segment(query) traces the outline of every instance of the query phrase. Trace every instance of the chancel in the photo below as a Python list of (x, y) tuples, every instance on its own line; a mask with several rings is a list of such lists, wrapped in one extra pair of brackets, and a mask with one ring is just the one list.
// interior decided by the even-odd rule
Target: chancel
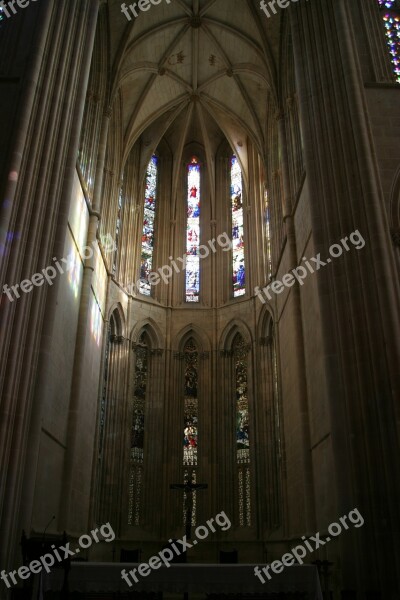
[(397, 600), (400, 596), (400, 143), (400, 0), (144, 0), (131, 4), (115, 0), (22, 0), (0, 3), (0, 290), (0, 599), (52, 600), (53, 598), (239, 600), (304, 598), (342, 600)]

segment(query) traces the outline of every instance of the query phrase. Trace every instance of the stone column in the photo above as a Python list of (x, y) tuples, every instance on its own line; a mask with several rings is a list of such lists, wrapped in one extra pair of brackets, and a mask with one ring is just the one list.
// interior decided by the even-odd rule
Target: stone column
[[(67, 440), (67, 453), (64, 467), (62, 501), (60, 509), (60, 529), (67, 529), (68, 525), (72, 487), (73, 487), (74, 467), (76, 463), (76, 448), (80, 431), (79, 422), (81, 413), (82, 403), (85, 401), (81, 386), (85, 376), (85, 363), (84, 358), (87, 345), (87, 339), (90, 335), (90, 308), (92, 293), (91, 288), (95, 263), (95, 253), (91, 258), (85, 259), (84, 266), (75, 353), (74, 368), (70, 401)], [(91, 248), (96, 240), (101, 208), (101, 196), (103, 185), (107, 138), (109, 129), (111, 110), (107, 107), (103, 117), (97, 161), (95, 184), (93, 198), (93, 208), (90, 212), (89, 224), (86, 245)]]
[[(303, 478), (303, 500), (304, 504), (306, 533), (312, 533), (316, 527), (311, 449), (310, 420), (307, 392), (306, 367), (302, 318), (302, 312), (299, 283), (297, 281), (290, 291), (292, 301), (288, 305), (288, 310), (293, 310), (293, 326), (294, 366), (298, 392), (297, 399), (297, 412), (301, 425), (301, 444), (300, 450)], [(292, 210), (293, 200), (290, 196), (290, 189), (288, 159), (287, 142), (285, 128), (284, 114), (280, 111), (277, 116), (279, 139), (281, 151), (281, 162), (283, 189), (282, 208), (287, 240), (289, 260), (288, 272), (297, 267), (297, 249), (293, 215)], [(295, 401), (292, 397), (289, 401)]]
[[(19, 175), (13, 204), (15, 226), (21, 234), (11, 248), (12, 261), (8, 263), (4, 281), (17, 282), (51, 264), (53, 255), (61, 256), (64, 246), (77, 152), (96, 24), (98, 0), (72, 1), (67, 4), (46, 3), (46, 10), (37, 8), (44, 20), (38, 19), (38, 32), (34, 69), (28, 76), (27, 99), (17, 118), (18, 144), (15, 148), (13, 164)], [(3, 323), (8, 339), (3, 347), (2, 365), (7, 370), (2, 394), (1, 421), (6, 430), (0, 437), (5, 442), (0, 455), (1, 471), (4, 475), (2, 490), (7, 493), (2, 503), (0, 563), (6, 568), (15, 565), (14, 559), (22, 526), (30, 529), (40, 436), (43, 393), (35, 385), (34, 372), (39, 369), (36, 382), (40, 382), (40, 373), (49, 359), (46, 348), (56, 313), (57, 280), (50, 290), (47, 285), (21, 298), (2, 314)], [(62, 37), (72, 52), (66, 53), (64, 45), (59, 43)], [(20, 166), (15, 166), (20, 152), (22, 157)]]
[(398, 507), (400, 475), (398, 466), (399, 440), (396, 426), (399, 422), (399, 318), (398, 283), (380, 183), (353, 34), (356, 23), (352, 23), (348, 3), (344, 0), (325, 0), (323, 4), (318, 2), (300, 3), (292, 6), (291, 18), (307, 176), (311, 200), (311, 213), (315, 250), (326, 258), (330, 246), (358, 229), (365, 240), (365, 248), (358, 250), (353, 248), (316, 274), (320, 304), (325, 367), (330, 406), (332, 443), (334, 454), (338, 517), (357, 506), (365, 519), (365, 526), (340, 539), (342, 588), (392, 593), (399, 589), (400, 565), (398, 534), (400, 528)]

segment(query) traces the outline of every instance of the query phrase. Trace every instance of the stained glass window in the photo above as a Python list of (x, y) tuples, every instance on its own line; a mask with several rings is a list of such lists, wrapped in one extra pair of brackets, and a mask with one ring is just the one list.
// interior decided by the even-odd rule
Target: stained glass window
[(198, 372), (198, 353), (196, 345), (193, 339), (190, 339), (186, 345), (184, 350), (185, 370), (184, 395), (184, 428), (183, 451), (183, 466), (197, 466), (198, 414), (198, 400), (197, 396)]
[(400, 83), (400, 0), (378, 0), (379, 5), (380, 7), (385, 28), (386, 37), (392, 64), (397, 82)]
[(131, 432), (131, 441), (129, 493), (128, 523), (132, 525), (138, 525), (140, 518), (141, 490), (142, 473), (144, 454), (144, 430), (145, 410), (146, 392), (148, 373), (148, 349), (146, 342), (145, 334), (143, 333), (140, 338), (138, 344), (135, 349), (136, 353), (136, 361), (134, 381), (133, 406)]
[(140, 293), (149, 296), (151, 295), (151, 286), (149, 280), (149, 276), (152, 271), (154, 240), (154, 233), (156, 209), (157, 184), (158, 180), (158, 160), (157, 156), (153, 156), (149, 162), (146, 174), (144, 209), (142, 236), (141, 256), (140, 277)]
[(238, 333), (233, 342), (234, 371), (235, 383), (236, 423), (236, 460), (238, 468), (238, 483), (239, 487), (238, 491), (239, 503), (239, 524), (242, 526), (251, 526), (250, 479), (250, 443), (249, 420), (248, 387), (247, 381), (248, 371), (248, 348), (242, 336)]
[(264, 219), (265, 227), (266, 254), (267, 277), (266, 280), (270, 280), (272, 276), (272, 264), (271, 241), (271, 220), (270, 207), (268, 195), (268, 191), (266, 188), (264, 193), (265, 207)]
[(200, 234), (200, 166), (197, 158), (193, 157), (188, 166), (187, 216), (186, 237), (186, 253), (187, 257), (186, 264), (186, 302), (199, 302), (200, 276), (200, 258), (199, 254)]
[(122, 209), (123, 189), (123, 177), (122, 179), (118, 199), (118, 207), (116, 223), (115, 234), (115, 244), (114, 248), (115, 250), (112, 270), (114, 275), (116, 273), (117, 269), (118, 251), (120, 238), (121, 226), (121, 213)]
[(243, 200), (242, 171), (236, 156), (231, 157), (230, 179), (231, 201), (232, 223), (233, 262), (233, 294), (235, 298), (245, 294), (245, 270), (244, 241), (244, 223)]
[[(184, 481), (191, 481), (196, 484), (196, 468), (198, 464), (197, 448), (198, 444), (198, 365), (199, 355), (195, 342), (192, 337), (185, 345), (184, 354), (185, 373), (184, 386), (184, 412), (183, 451)], [(192, 525), (196, 524), (196, 491), (191, 495), (192, 507)], [(186, 518), (187, 503), (190, 499), (185, 492), (183, 505), (184, 523)]]

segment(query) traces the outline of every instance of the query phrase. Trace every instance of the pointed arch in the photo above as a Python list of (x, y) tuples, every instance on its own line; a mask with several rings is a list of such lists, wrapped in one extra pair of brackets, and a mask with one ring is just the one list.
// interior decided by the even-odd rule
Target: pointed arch
[(180, 330), (175, 337), (173, 342), (172, 347), (173, 352), (183, 352), (184, 347), (189, 339), (193, 337), (199, 347), (199, 351), (204, 352), (211, 352), (211, 343), (206, 333), (192, 323), (190, 323)]
[(164, 347), (164, 338), (160, 328), (156, 322), (150, 317), (136, 323), (131, 331), (130, 339), (133, 343), (137, 343), (142, 333), (145, 331), (147, 334), (151, 343), (151, 349), (160, 349)]
[(239, 319), (234, 319), (227, 324), (222, 333), (220, 337), (219, 350), (223, 352), (224, 351), (231, 350), (233, 341), (235, 337), (238, 333), (243, 337), (247, 345), (251, 347), (253, 343), (253, 341), (250, 329), (247, 324), (243, 321)]
[(113, 303), (109, 310), (109, 324), (112, 329), (111, 334), (113, 335), (125, 337), (126, 335), (126, 321), (122, 305), (118, 302)]
[(260, 340), (267, 338), (273, 334), (274, 323), (275, 317), (271, 306), (267, 305), (264, 305), (261, 311), (259, 316), (257, 328), (258, 336)]

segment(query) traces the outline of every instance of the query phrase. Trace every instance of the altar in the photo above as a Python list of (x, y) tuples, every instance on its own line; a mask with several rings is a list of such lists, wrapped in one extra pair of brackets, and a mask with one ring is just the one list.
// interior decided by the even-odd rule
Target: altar
[[(259, 599), (271, 594), (299, 594), (299, 597), (309, 600), (323, 600), (317, 568), (312, 565), (294, 565), (286, 568), (282, 573), (276, 574), (264, 584), (254, 575), (255, 564), (173, 564), (169, 567), (163, 567), (153, 571), (146, 577), (139, 577), (138, 583), (133, 583), (131, 588), (121, 577), (121, 572), (124, 568), (128, 572), (140, 565), (129, 563), (96, 563), (72, 562), (68, 578), (68, 593), (97, 594), (110, 594), (127, 595), (136, 592), (162, 594), (187, 594), (186, 598), (212, 597), (216, 595), (239, 595), (260, 594)], [(63, 584), (63, 571), (54, 570), (43, 578), (43, 591), (59, 592)]]

